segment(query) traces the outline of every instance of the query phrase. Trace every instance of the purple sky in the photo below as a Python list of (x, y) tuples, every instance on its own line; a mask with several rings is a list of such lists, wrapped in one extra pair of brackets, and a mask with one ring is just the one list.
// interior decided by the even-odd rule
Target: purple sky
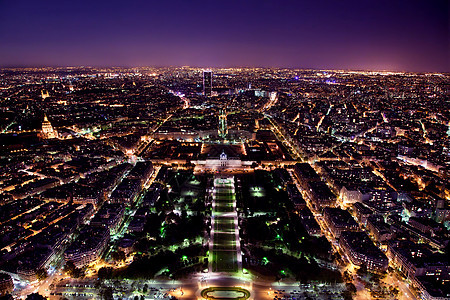
[(349, 0), (333, 1), (311, 0), (243, 0), (228, 1), (216, 0), (145, 1), (51, 0), (40, 1), (22, 0), (0, 0), (0, 66), (153, 66), (186, 65), (206, 67), (237, 66), (269, 66), (280, 67), (405, 70), (412, 71), (450, 71), (449, 1), (445, 0)]

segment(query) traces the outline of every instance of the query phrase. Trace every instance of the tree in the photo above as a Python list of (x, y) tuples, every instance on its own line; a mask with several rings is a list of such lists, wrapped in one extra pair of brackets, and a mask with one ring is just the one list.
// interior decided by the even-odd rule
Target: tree
[(361, 276), (363, 276), (367, 274), (367, 268), (366, 264), (362, 264), (357, 271), (357, 274)]
[(76, 267), (72, 261), (68, 261), (65, 265), (64, 270), (66, 272), (71, 276), (74, 277), (72, 276), (76, 268)]
[(341, 296), (346, 300), (352, 300), (353, 298), (350, 292), (348, 291), (344, 291)]
[(399, 289), (396, 287), (392, 289), (392, 292), (396, 297), (399, 293)]
[(65, 266), (64, 269), (64, 271), (68, 273), (68, 275), (74, 278), (77, 278), (82, 276), (82, 271), (81, 269), (76, 267), (74, 263), (72, 261), (68, 261)]
[(113, 260), (118, 261), (125, 261), (126, 257), (125, 252), (123, 251), (115, 251), (111, 253), (111, 256)]
[(126, 259), (126, 255), (124, 251), (118, 251), (119, 260), (121, 261), (125, 261)]
[(48, 276), (48, 274), (45, 268), (43, 268), (39, 269), (36, 273), (37, 279), (40, 281), (45, 280)]
[(108, 267), (103, 267), (98, 270), (98, 278), (101, 279), (106, 279), (111, 278), (112, 274), (112, 269)]
[(352, 283), (347, 283), (346, 285), (347, 289), (350, 293), (355, 294), (357, 291), (356, 286)]
[(352, 281), (352, 277), (350, 273), (349, 274), (348, 270), (346, 270), (343, 275), (345, 281)]
[(46, 300), (47, 298), (43, 296), (38, 293), (31, 293), (33, 294), (29, 294), (26, 298), (26, 300)]
[(113, 300), (113, 291), (111, 287), (105, 287), (101, 289), (100, 292), (101, 299), (106, 300)]
[(381, 276), (377, 274), (373, 274), (371, 277), (370, 281), (374, 283), (379, 284), (381, 279)]

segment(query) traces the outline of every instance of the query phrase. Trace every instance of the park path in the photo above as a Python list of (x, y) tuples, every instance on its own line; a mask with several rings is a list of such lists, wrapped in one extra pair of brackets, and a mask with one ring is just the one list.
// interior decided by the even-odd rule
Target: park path
[(242, 270), (242, 261), (239, 236), (238, 223), (238, 217), (236, 209), (236, 200), (234, 176), (215, 175), (214, 179), (212, 221), (211, 219), (211, 235), (209, 249), (210, 249), (209, 272), (217, 272), (234, 273)]

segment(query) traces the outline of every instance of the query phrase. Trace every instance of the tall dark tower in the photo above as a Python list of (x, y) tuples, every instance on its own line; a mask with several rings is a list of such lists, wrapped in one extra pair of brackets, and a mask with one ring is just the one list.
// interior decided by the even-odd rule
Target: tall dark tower
[(212, 90), (212, 71), (210, 70), (203, 70), (203, 92), (204, 96), (211, 96)]

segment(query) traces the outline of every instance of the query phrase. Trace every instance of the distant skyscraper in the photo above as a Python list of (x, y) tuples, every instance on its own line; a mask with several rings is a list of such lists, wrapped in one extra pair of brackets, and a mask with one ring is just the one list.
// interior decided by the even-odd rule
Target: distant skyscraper
[(57, 132), (53, 127), (48, 119), (46, 115), (44, 115), (44, 120), (42, 124), (42, 137), (45, 139), (51, 139), (59, 137)]
[(204, 70), (203, 73), (203, 94), (206, 96), (211, 96), (212, 90), (212, 71), (210, 70)]

